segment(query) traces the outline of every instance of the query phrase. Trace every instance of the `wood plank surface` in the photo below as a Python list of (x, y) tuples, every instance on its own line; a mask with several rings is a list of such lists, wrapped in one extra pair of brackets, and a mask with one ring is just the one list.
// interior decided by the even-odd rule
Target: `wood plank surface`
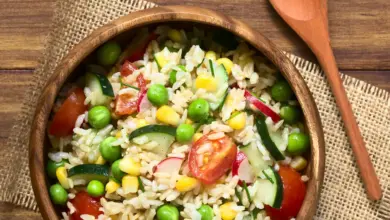
[[(26, 89), (32, 78), (33, 69), (37, 66), (39, 57), (44, 47), (44, 42), (50, 26), (54, 7), (54, 0), (0, 0), (0, 89), (0, 146), (4, 147), (12, 125), (22, 106), (22, 99), (25, 94)], [(390, 91), (390, 12), (390, 0), (346, 0), (342, 1), (328, 0), (330, 33), (337, 61), (341, 70), (348, 75), (361, 79), (386, 90)], [(286, 25), (276, 14), (266, 0), (150, 0), (160, 5), (175, 4), (194, 5), (213, 9), (241, 19), (268, 37), (281, 48), (310, 60), (315, 60), (309, 50), (295, 34)], [(41, 219), (40, 214), (6, 203), (0, 202), (0, 219), (14, 220), (18, 219), (23, 220)]]
[[(358, 70), (362, 69), (381, 70), (390, 69), (390, 15), (390, 0), (348, 0), (342, 1), (328, 0), (330, 33), (337, 60), (341, 69), (349, 69)], [(0, 0), (0, 69), (27, 68), (35, 68), (37, 64), (36, 57), (42, 52), (44, 39), (49, 30), (54, 5), (53, 0)], [(177, 4), (197, 5), (217, 10), (245, 21), (257, 30), (262, 32), (281, 48), (311, 60), (313, 57), (301, 40), (295, 35), (277, 15), (266, 0), (150, 0), (160, 5)]]

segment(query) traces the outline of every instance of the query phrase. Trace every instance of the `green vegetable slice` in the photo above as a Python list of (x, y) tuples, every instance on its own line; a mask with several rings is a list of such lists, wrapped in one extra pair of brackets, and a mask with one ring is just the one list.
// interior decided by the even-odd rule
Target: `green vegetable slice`
[(273, 183), (266, 179), (257, 179), (255, 183), (257, 185), (258, 189), (254, 198), (254, 200), (258, 202), (262, 202), (264, 204), (269, 205), (274, 208), (280, 208), (283, 200), (283, 184), (280, 175), (275, 171), (271, 168), (270, 167), (267, 169), (263, 171), (272, 179)]
[(85, 180), (87, 184), (89, 181), (93, 180), (98, 180), (102, 182), (102, 183), (106, 183), (109, 179), (109, 167), (105, 165), (91, 164), (81, 164), (83, 165), (78, 165), (72, 168), (68, 171), (68, 177), (74, 181), (77, 180)]
[(113, 89), (111, 84), (107, 78), (106, 76), (99, 74), (95, 73), (95, 75), (99, 81), (100, 83), (103, 94), (110, 97), (114, 97), (114, 94)]
[(265, 122), (265, 116), (261, 114), (259, 114), (257, 118), (255, 120), (256, 127), (259, 134), (261, 138), (264, 145), (274, 159), (278, 161), (280, 160), (284, 160), (286, 158), (285, 157), (280, 151), (272, 140), (269, 133), (267, 126)]

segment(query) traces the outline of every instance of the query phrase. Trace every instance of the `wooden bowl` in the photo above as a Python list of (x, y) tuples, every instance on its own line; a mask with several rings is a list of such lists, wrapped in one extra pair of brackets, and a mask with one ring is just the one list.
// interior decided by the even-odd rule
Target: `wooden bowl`
[(248, 42), (277, 66), (291, 85), (303, 110), (307, 129), (310, 135), (311, 143), (309, 166), (306, 172), (310, 179), (307, 185), (307, 192), (304, 203), (297, 217), (297, 220), (312, 219), (316, 209), (324, 174), (324, 138), (319, 114), (312, 96), (302, 77), (292, 63), (277, 47), (261, 34), (240, 21), (211, 10), (196, 7), (182, 6), (170, 6), (150, 9), (130, 14), (120, 18), (98, 29), (72, 49), (59, 65), (45, 87), (40, 97), (32, 126), (30, 141), (29, 163), (32, 183), (35, 195), (39, 208), (44, 219), (59, 219), (59, 213), (53, 205), (48, 194), (49, 181), (45, 172), (45, 166), (47, 158), (48, 140), (46, 133), (48, 119), (56, 97), (61, 87), (83, 60), (97, 48), (105, 42), (124, 33), (128, 33), (137, 28), (149, 25), (175, 22), (188, 27), (194, 24), (206, 26), (212, 28), (223, 28), (235, 34)]

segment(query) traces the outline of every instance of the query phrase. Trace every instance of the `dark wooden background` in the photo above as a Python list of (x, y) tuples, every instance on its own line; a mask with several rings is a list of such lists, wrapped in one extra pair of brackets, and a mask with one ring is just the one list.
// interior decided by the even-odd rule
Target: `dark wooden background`
[[(54, 0), (0, 0), (0, 119), (0, 147), (6, 147), (6, 139), (10, 134), (10, 129), (15, 120), (16, 115), (20, 112), (22, 99), (25, 93), (26, 87), (32, 79), (33, 71), (37, 67), (39, 58), (44, 47), (45, 38), (49, 30), (54, 7)], [(341, 71), (349, 75), (363, 80), (390, 91), (390, 0), (328, 0), (330, 33), (335, 54)], [(310, 60), (315, 61), (314, 57), (306, 46), (286, 25), (273, 10), (267, 0), (150, 0), (160, 5), (173, 4), (183, 4), (200, 6), (216, 10), (241, 19), (268, 37), (281, 48)], [(0, 219), (41, 219), (39, 214), (10, 204), (0, 203)]]

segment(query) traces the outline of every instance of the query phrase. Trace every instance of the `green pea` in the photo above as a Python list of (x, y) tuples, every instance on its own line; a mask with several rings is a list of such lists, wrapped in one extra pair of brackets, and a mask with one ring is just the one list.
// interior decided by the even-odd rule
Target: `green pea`
[(158, 106), (164, 105), (168, 103), (168, 90), (163, 86), (165, 85), (158, 84), (154, 84), (150, 86), (147, 92), (147, 95), (148, 99), (153, 105)]
[(59, 162), (51, 161), (53, 160), (48, 160), (47, 167), (46, 165), (46, 170), (48, 174), (49, 177), (52, 178), (56, 178), (56, 169), (60, 167), (63, 167), (65, 164), (66, 160), (63, 160)]
[(109, 124), (111, 120), (111, 114), (108, 108), (104, 106), (96, 106), (92, 108), (91, 108), (88, 113), (88, 123), (94, 128), (99, 129), (103, 128)]
[(293, 95), (293, 91), (291, 89), (289, 85), (286, 81), (278, 81), (272, 86), (271, 91), (271, 95), (273, 99), (279, 102), (282, 102), (287, 101), (291, 99)]
[(299, 108), (294, 106), (286, 105), (287, 106), (283, 106), (280, 110), (280, 115), (283, 120), (287, 123), (289, 124), (293, 124), (297, 122), (300, 118), (301, 114), (301, 112)]
[(91, 180), (87, 186), (87, 193), (92, 196), (94, 197), (98, 197), (103, 195), (104, 193), (104, 187), (103, 183), (97, 180)]
[(179, 218), (179, 213), (178, 209), (174, 206), (169, 204), (165, 204), (165, 205), (160, 206), (157, 211), (157, 219), (160, 220), (178, 220)]
[(294, 155), (298, 155), (303, 153), (309, 148), (310, 142), (309, 136), (303, 133), (291, 133), (288, 138), (288, 142), (287, 151), (292, 154)]
[(63, 205), (65, 205), (68, 199), (68, 194), (66, 190), (59, 184), (55, 184), (50, 187), (49, 191), (51, 199), (52, 200), (54, 204)]
[(208, 205), (203, 205), (197, 210), (201, 215), (201, 220), (212, 220), (214, 216), (213, 211), (213, 209)]
[(117, 139), (114, 137), (108, 137), (102, 141), (99, 149), (102, 156), (105, 160), (111, 162), (111, 163), (121, 158), (121, 147), (119, 146), (112, 146), (112, 143), (116, 141)]
[(111, 41), (112, 42), (108, 42), (101, 46), (97, 51), (97, 59), (100, 64), (104, 66), (108, 66), (116, 64), (115, 63), (118, 59), (121, 53), (121, 48), (119, 44)]
[(200, 98), (195, 100), (190, 104), (190, 105), (188, 109), (188, 114), (189, 118), (195, 121), (201, 121), (207, 119), (209, 115), (209, 103), (205, 100)]
[(180, 142), (187, 142), (191, 140), (193, 135), (194, 135), (194, 127), (192, 125), (186, 124), (180, 124), (176, 130), (176, 139)]
[(111, 172), (113, 176), (116, 180), (120, 182), (122, 180), (123, 176), (124, 176), (127, 174), (122, 171), (121, 171), (119, 167), (119, 162), (120, 164), (121, 159), (117, 160), (111, 165)]

